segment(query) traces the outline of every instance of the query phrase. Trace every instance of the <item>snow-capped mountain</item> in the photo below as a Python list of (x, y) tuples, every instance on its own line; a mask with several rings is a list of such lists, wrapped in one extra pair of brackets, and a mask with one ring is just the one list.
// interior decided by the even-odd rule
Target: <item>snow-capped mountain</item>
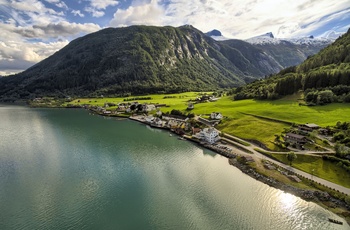
[(274, 36), (272, 32), (268, 32), (268, 33), (254, 37), (245, 40), (245, 41), (251, 44), (278, 44), (282, 41), (279, 39), (274, 37)]
[(272, 32), (270, 32), (265, 34), (247, 39), (245, 41), (251, 44), (256, 44), (260, 45), (269, 44), (278, 44), (287, 42), (298, 45), (318, 45), (316, 46), (323, 45), (325, 46), (331, 44), (335, 39), (328, 37), (330, 38), (322, 37), (314, 38), (313, 36), (297, 38), (275, 38)]

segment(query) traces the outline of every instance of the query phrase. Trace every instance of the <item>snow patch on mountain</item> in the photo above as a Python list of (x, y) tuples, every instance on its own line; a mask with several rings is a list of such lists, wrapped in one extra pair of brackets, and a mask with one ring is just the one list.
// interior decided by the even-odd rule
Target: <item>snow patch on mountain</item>
[(279, 44), (283, 42), (287, 42), (298, 45), (328, 45), (332, 43), (335, 39), (324, 37), (322, 37), (314, 38), (314, 36), (295, 38), (275, 38), (271, 32), (265, 34), (247, 39), (245, 41), (251, 44), (261, 44), (259, 45), (268, 44)]
[(252, 44), (280, 44), (281, 42), (281, 40), (274, 37), (273, 33), (271, 32), (258, 36), (247, 39), (245, 41)]

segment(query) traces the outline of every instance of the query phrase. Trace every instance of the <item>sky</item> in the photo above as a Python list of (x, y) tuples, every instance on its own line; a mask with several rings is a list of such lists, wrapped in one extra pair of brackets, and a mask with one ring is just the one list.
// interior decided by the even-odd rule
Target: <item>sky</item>
[(66, 45), (75, 38), (109, 27), (123, 27), (132, 25), (177, 26), (189, 24), (204, 32), (216, 29), (220, 30), (226, 38), (244, 39), (271, 32), (277, 37), (284, 38), (299, 37), (312, 35), (321, 36), (330, 31), (345, 32), (350, 28), (350, 0), (0, 0), (0, 75), (4, 76), (22, 71), (51, 55)]

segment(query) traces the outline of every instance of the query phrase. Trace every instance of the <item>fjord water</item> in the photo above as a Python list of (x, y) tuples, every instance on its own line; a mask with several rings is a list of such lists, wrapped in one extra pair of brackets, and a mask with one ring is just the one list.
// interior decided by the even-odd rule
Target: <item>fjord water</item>
[(187, 141), (180, 140), (165, 131), (150, 128), (142, 124), (124, 119), (106, 118), (90, 114), (85, 110), (51, 109), (34, 109), (21, 106), (7, 105), (0, 105), (0, 229), (350, 229), (346, 223), (342, 226), (328, 222), (328, 217), (345, 221), (332, 213), (312, 203), (306, 202), (294, 196), (270, 187), (247, 176), (234, 167), (229, 165), (227, 159), (212, 152), (201, 148)]

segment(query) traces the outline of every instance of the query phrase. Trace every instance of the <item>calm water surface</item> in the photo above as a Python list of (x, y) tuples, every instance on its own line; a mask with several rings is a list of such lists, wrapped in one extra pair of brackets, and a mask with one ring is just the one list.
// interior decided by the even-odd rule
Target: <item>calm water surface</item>
[(129, 120), (109, 119), (90, 114), (83, 110), (47, 109), (33, 109), (20, 106), (0, 105), (0, 229), (318, 229), (350, 229), (348, 224), (342, 226), (328, 223), (328, 217), (344, 220), (332, 213), (312, 203), (306, 202), (294, 196), (270, 187), (247, 176), (228, 164), (227, 159), (199, 147), (189, 142), (170, 137), (168, 132), (154, 129)]

